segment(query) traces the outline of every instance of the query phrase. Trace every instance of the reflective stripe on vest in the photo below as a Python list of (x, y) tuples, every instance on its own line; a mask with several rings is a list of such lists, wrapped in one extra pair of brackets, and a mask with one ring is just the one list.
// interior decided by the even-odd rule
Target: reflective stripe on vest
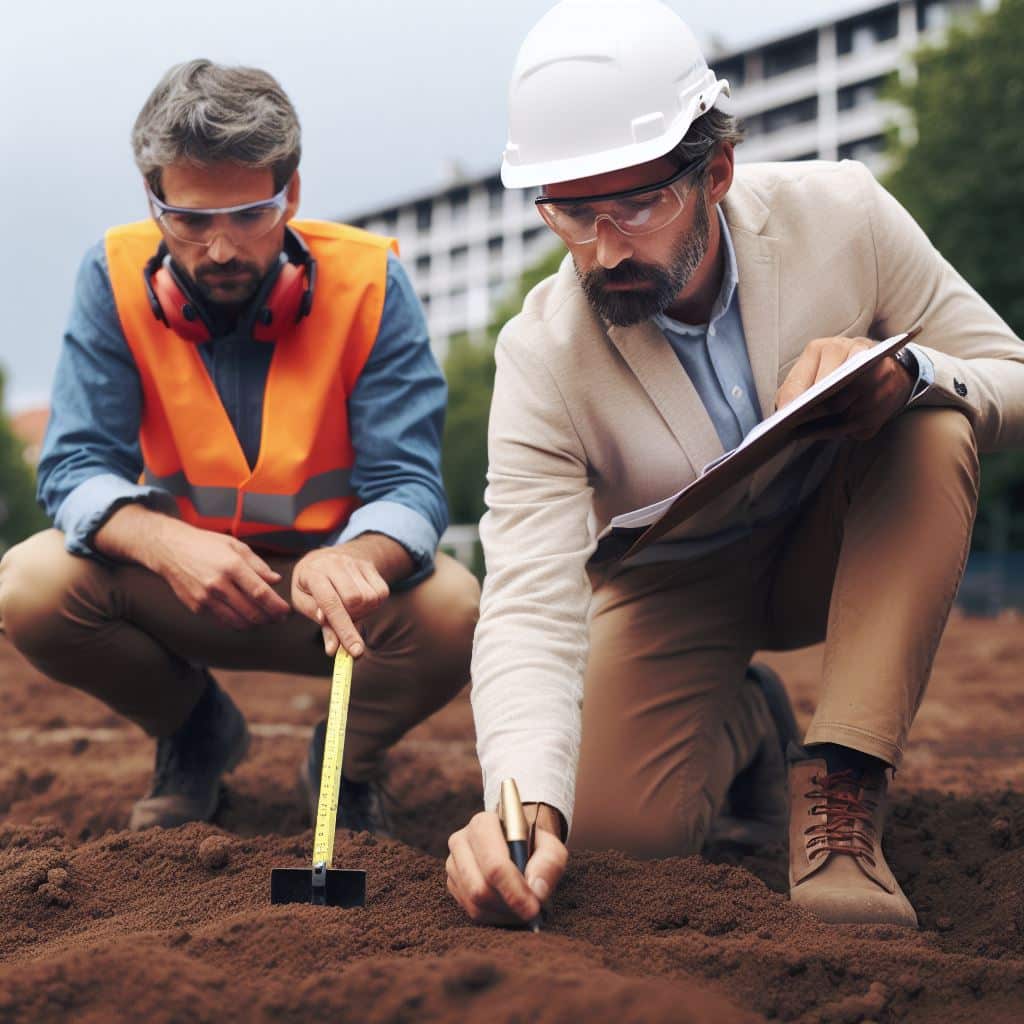
[[(319, 474), (309, 479), (296, 494), (286, 495), (247, 491), (242, 494), (241, 520), (248, 523), (290, 526), (306, 508), (318, 502), (351, 497), (350, 469), (338, 469)], [(147, 468), (144, 473), (144, 483), (161, 488), (177, 498), (187, 498), (201, 516), (220, 518), (235, 516), (239, 492), (232, 488), (192, 485), (183, 472), (159, 478)]]
[(310, 316), (285, 329), (275, 348), (265, 386), (261, 442), (255, 466), (250, 467), (197, 346), (180, 338), (154, 317), (145, 292), (142, 269), (161, 241), (156, 225), (149, 221), (111, 229), (106, 236), (107, 261), (118, 314), (139, 373), (143, 394), (140, 440), (146, 481), (173, 494), (182, 519), (200, 527), (237, 536), (254, 545), (283, 551), (302, 551), (318, 545), (342, 528), (358, 504), (350, 479), (355, 457), (349, 432), (347, 401), (376, 340), (385, 296), (388, 250), (398, 251), (395, 242), (343, 225), (320, 222), (292, 222), (317, 261), (316, 291)]

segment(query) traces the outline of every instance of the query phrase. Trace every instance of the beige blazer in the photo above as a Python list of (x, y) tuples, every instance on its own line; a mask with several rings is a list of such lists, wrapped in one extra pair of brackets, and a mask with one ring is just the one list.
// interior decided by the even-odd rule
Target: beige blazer
[[(681, 488), (723, 450), (715, 428), (684, 369), (660, 330), (650, 321), (628, 328), (608, 326), (590, 309), (567, 256), (557, 274), (538, 285), (500, 335), (489, 434), (488, 510), (480, 526), (487, 567), (472, 667), (472, 695), (487, 808), (495, 807), (501, 779), (515, 776), (524, 799), (549, 802), (572, 819), (590, 588), (585, 565), (612, 516), (659, 500)], [(982, 451), (1024, 443), (1024, 344), (938, 253), (907, 212), (856, 162), (740, 166), (723, 206), (737, 257), (740, 313), (761, 411), (770, 415), (778, 387), (810, 339), (827, 336), (887, 337), (921, 322), (920, 343), (934, 363), (936, 382), (916, 402), (961, 408), (970, 419)], [(804, 446), (794, 445), (670, 535), (702, 535), (722, 529)]]

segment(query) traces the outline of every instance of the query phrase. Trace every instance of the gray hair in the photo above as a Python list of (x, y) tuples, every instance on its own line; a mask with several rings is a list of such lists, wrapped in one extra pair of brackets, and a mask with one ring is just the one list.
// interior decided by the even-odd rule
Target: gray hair
[(297, 169), (301, 151), (301, 133), (297, 114), (283, 89), (270, 74), (257, 68), (221, 66), (203, 58), (176, 65), (167, 71), (144, 104), (133, 127), (132, 140), (135, 162), (154, 193), (161, 197), (160, 169), (182, 159), (202, 165), (225, 161), (272, 170), (275, 190), (283, 188)]
[(745, 133), (738, 119), (734, 116), (714, 107), (693, 122), (682, 140), (670, 151), (669, 155), (678, 159), (680, 166), (692, 164), (700, 165), (697, 181), (703, 181), (712, 155), (722, 143), (738, 144), (743, 141)]

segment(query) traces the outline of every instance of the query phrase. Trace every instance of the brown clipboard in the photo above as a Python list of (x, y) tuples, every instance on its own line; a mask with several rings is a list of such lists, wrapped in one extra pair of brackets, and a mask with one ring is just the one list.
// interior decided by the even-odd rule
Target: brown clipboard
[(871, 355), (853, 371), (839, 378), (791, 415), (784, 418), (748, 445), (739, 447), (721, 458), (680, 492), (662, 516), (643, 531), (620, 558), (628, 559), (658, 540), (745, 477), (754, 472), (791, 442), (801, 427), (820, 413), (822, 404), (840, 391), (848, 387), (875, 366), (879, 360), (897, 351), (920, 333), (922, 327), (918, 325), (909, 331), (880, 342), (871, 349)]

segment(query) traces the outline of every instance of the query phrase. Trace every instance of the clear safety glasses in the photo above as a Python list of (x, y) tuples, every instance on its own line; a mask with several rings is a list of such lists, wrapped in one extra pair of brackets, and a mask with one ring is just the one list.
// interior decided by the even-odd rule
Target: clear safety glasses
[(220, 208), (188, 208), (169, 205), (161, 200), (147, 187), (147, 193), (154, 218), (169, 234), (183, 242), (205, 246), (210, 246), (218, 234), (224, 233), (235, 245), (241, 245), (266, 235), (280, 223), (286, 210), (288, 184), (270, 199)]
[(549, 227), (568, 244), (576, 245), (594, 242), (597, 238), (597, 224), (606, 219), (620, 232), (629, 236), (640, 236), (653, 233), (668, 225), (680, 215), (692, 186), (681, 186), (680, 180), (698, 170), (701, 163), (689, 164), (662, 181), (615, 193), (570, 198), (566, 199), (542, 196), (534, 200), (538, 211)]

